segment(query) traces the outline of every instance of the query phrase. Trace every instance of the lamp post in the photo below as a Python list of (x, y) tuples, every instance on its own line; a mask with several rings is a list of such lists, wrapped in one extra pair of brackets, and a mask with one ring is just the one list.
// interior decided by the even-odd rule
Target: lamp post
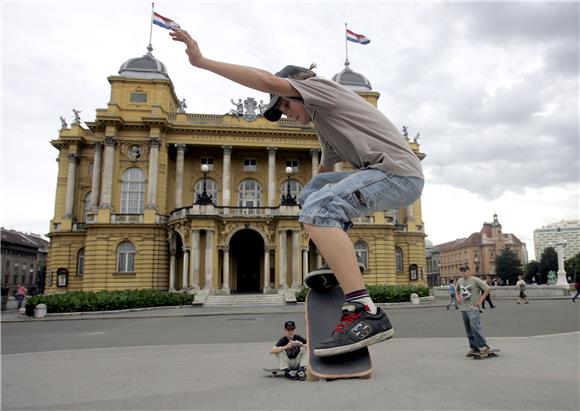
[(292, 196), (290, 190), (290, 177), (292, 173), (292, 167), (286, 167), (285, 171), (287, 175), (287, 192), (283, 197), (282, 195), (281, 205), (284, 206), (297, 206), (297, 204), (295, 196)]
[(474, 258), (475, 265), (476, 269), (476, 274), (478, 277), (479, 273), (479, 258), (477, 254), (476, 254)]
[(201, 170), (203, 174), (203, 190), (201, 194), (197, 196), (197, 198), (195, 202), (195, 204), (200, 205), (206, 205), (213, 204), (212, 196), (207, 194), (206, 187), (206, 177), (209, 170), (209, 166), (206, 164), (202, 164), (201, 169)]

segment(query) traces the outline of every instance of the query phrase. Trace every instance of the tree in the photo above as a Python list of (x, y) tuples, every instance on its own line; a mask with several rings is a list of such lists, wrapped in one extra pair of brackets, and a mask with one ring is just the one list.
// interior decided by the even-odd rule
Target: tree
[(580, 253), (577, 253), (577, 254), (570, 258), (566, 260), (564, 264), (567, 275), (568, 276), (572, 277), (572, 280), (575, 281), (577, 275), (580, 275)]
[(532, 278), (534, 278), (536, 283), (540, 284), (540, 264), (538, 261), (532, 260), (525, 265), (523, 269), (525, 278), (527, 282), (532, 282)]
[(553, 247), (546, 247), (542, 253), (540, 263), (540, 272), (542, 283), (547, 283), (547, 276), (550, 271), (558, 272), (558, 259), (556, 251)]
[(510, 249), (506, 246), (498, 256), (496, 257), (495, 262), (496, 273), (504, 282), (509, 281), (509, 284), (515, 284), (517, 280), (518, 276), (523, 274), (520, 261), (517, 255), (514, 251)]

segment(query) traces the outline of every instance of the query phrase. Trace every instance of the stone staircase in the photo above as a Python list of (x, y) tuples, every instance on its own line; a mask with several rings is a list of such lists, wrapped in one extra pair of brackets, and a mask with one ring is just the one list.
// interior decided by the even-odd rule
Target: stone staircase
[(232, 294), (228, 295), (208, 295), (203, 305), (205, 307), (233, 307), (256, 306), (263, 306), (272, 305), (277, 306), (286, 304), (286, 300), (284, 294)]

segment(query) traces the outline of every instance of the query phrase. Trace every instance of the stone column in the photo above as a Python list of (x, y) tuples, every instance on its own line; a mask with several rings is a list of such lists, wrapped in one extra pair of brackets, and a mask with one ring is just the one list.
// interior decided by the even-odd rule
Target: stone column
[(65, 218), (69, 219), (73, 219), (73, 213), (76, 182), (76, 171), (79, 158), (77, 154), (71, 153), (73, 154), (68, 154), (68, 165), (67, 184), (65, 206)]
[(264, 258), (264, 291), (270, 290), (270, 249), (267, 247), (265, 247)]
[(229, 258), (230, 260), (229, 251), (229, 247), (224, 247), (223, 250), (223, 280), (222, 291), (223, 291), (229, 294), (230, 293), (229, 278), (230, 274), (229, 265)]
[(321, 152), (317, 149), (311, 149), (310, 152), (312, 160), (312, 178), (317, 175), (318, 171), (319, 163), (319, 152)]
[(173, 145), (177, 148), (176, 167), (175, 195), (175, 208), (181, 208), (183, 205), (183, 185), (184, 163), (184, 156), (186, 148), (186, 144), (177, 144)]
[(157, 189), (158, 163), (160, 140), (159, 138), (151, 138), (150, 141), (149, 166), (148, 180), (147, 203), (147, 208), (156, 209), (157, 205), (156, 203)]
[(318, 248), (316, 248), (316, 268), (318, 268), (322, 266), (322, 257), (320, 252)]
[(231, 160), (232, 146), (222, 146), (223, 152), (223, 164), (222, 187), (222, 206), (226, 207), (230, 206), (231, 194)]
[(297, 288), (299, 285), (299, 281), (298, 277), (301, 269), (299, 261), (300, 255), (299, 234), (299, 230), (293, 230), (292, 233), (292, 261), (291, 259), (292, 265), (292, 288)]
[(287, 235), (285, 230), (279, 233), (279, 246), (278, 253), (279, 259), (278, 257), (279, 263), (279, 289), (283, 289), (287, 288), (286, 282), (287, 272)]
[(213, 263), (213, 254), (214, 250), (213, 241), (213, 230), (206, 230), (205, 265), (205, 283), (204, 290), (210, 291), (213, 289), (212, 285)]
[(413, 203), (406, 208), (407, 218), (407, 222), (411, 222), (415, 221), (414, 215), (413, 212)]
[(308, 255), (309, 250), (305, 248), (305, 249), (302, 250), (302, 279), (301, 283), (303, 283), (304, 279), (308, 273), (309, 271), (309, 253)]
[(200, 287), (200, 230), (192, 230), (191, 237), (191, 268), (190, 275), (191, 275), (189, 283), (191, 288), (199, 289)]
[(188, 288), (189, 268), (189, 252), (184, 246), (183, 249), (183, 261), (182, 282), (182, 289), (186, 289)]
[(90, 210), (95, 212), (98, 207), (100, 185), (101, 177), (101, 173), (102, 165), (101, 167), (102, 149), (102, 142), (96, 142), (94, 152), (93, 171), (92, 180), (91, 203)]
[(113, 177), (114, 161), (115, 139), (111, 136), (107, 136), (105, 139), (103, 174), (103, 180), (101, 190), (100, 203), (99, 208), (107, 208), (112, 209), (112, 189)]
[(175, 290), (175, 284), (176, 274), (175, 270), (176, 262), (176, 252), (173, 248), (170, 251), (170, 263), (169, 284), (169, 290), (171, 291)]
[(276, 152), (277, 148), (273, 147), (267, 147), (268, 153), (268, 207), (275, 207), (276, 203)]

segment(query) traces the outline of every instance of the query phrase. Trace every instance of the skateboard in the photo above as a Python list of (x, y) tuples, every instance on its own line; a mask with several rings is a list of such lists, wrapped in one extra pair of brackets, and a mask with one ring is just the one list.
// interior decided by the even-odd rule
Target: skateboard
[(267, 372), (272, 376), (270, 377), (275, 377), (284, 376), (284, 371), (283, 371), (278, 368), (264, 368), (262, 369)]
[(307, 381), (317, 381), (321, 378), (329, 380), (352, 378), (370, 378), (373, 369), (370, 355), (367, 347), (348, 353), (327, 357), (319, 357), (314, 354), (314, 349), (320, 341), (329, 338), (334, 328), (341, 318), (341, 308), (345, 298), (342, 290), (338, 285), (321, 293), (310, 289), (306, 298), (306, 309), (305, 318), (307, 330), (307, 340), (309, 359), (309, 366), (307, 370)]
[(479, 359), (479, 360), (491, 357), (496, 357), (500, 351), (499, 349), (490, 349), (487, 354), (475, 353), (472, 356), (473, 359)]

